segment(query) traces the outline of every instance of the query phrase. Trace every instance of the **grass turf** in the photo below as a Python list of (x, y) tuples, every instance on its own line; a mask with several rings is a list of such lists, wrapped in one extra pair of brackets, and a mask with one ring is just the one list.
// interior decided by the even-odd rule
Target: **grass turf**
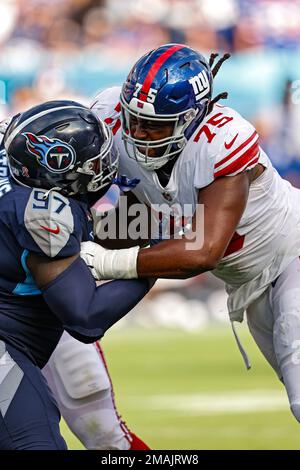
[[(136, 329), (111, 330), (102, 342), (113, 381), (119, 410), (130, 428), (147, 442), (154, 449), (300, 449), (300, 429), (298, 424), (290, 413), (283, 386), (261, 355), (246, 329), (239, 328), (244, 345), (251, 358), (253, 366), (249, 372), (246, 371), (229, 327), (207, 329), (198, 333), (189, 333), (177, 331)], [(63, 434), (66, 438), (70, 449), (83, 448), (62, 423)]]

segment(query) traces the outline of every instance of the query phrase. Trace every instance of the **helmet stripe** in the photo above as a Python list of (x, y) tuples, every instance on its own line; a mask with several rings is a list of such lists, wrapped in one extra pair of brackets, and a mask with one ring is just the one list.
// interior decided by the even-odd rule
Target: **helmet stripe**
[(145, 79), (142, 87), (140, 92), (139, 99), (142, 101), (146, 101), (150, 87), (157, 73), (165, 61), (173, 54), (177, 51), (185, 47), (187, 47), (183, 45), (175, 45), (166, 50), (163, 54), (160, 55), (152, 65)]

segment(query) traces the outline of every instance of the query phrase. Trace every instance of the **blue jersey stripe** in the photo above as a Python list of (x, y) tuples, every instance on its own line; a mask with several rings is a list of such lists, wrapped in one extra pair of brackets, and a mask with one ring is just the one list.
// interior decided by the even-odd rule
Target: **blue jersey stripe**
[(24, 250), (21, 257), (21, 263), (24, 270), (26, 274), (26, 278), (24, 282), (25, 283), (18, 283), (13, 292), (16, 295), (24, 296), (25, 295), (41, 295), (41, 292), (36, 285), (31, 273), (30, 272), (26, 264), (26, 260), (29, 253), (29, 251), (28, 250)]

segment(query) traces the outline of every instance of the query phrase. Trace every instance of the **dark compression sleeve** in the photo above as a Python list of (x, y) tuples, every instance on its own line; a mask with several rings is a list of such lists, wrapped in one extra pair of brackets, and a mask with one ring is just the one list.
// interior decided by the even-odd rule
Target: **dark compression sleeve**
[(41, 289), (45, 300), (52, 311), (60, 320), (65, 328), (72, 336), (81, 341), (86, 343), (93, 342), (103, 336), (106, 330), (128, 313), (146, 294), (152, 285), (151, 281), (146, 279), (124, 280), (117, 280), (109, 282), (97, 287), (94, 279), (84, 261), (79, 257), (62, 273), (53, 281)]

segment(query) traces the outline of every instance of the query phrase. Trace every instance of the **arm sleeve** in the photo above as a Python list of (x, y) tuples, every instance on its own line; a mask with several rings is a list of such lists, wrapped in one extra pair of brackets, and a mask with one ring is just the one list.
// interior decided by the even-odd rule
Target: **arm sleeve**
[(81, 258), (77, 258), (66, 270), (53, 281), (42, 289), (42, 293), (45, 300), (52, 311), (61, 321), (65, 329), (74, 337), (80, 341), (87, 343), (93, 342), (102, 337), (108, 328), (109, 328), (129, 312), (146, 294), (151, 287), (151, 283), (148, 279), (128, 280), (116, 280), (97, 287), (93, 278), (87, 266)]

